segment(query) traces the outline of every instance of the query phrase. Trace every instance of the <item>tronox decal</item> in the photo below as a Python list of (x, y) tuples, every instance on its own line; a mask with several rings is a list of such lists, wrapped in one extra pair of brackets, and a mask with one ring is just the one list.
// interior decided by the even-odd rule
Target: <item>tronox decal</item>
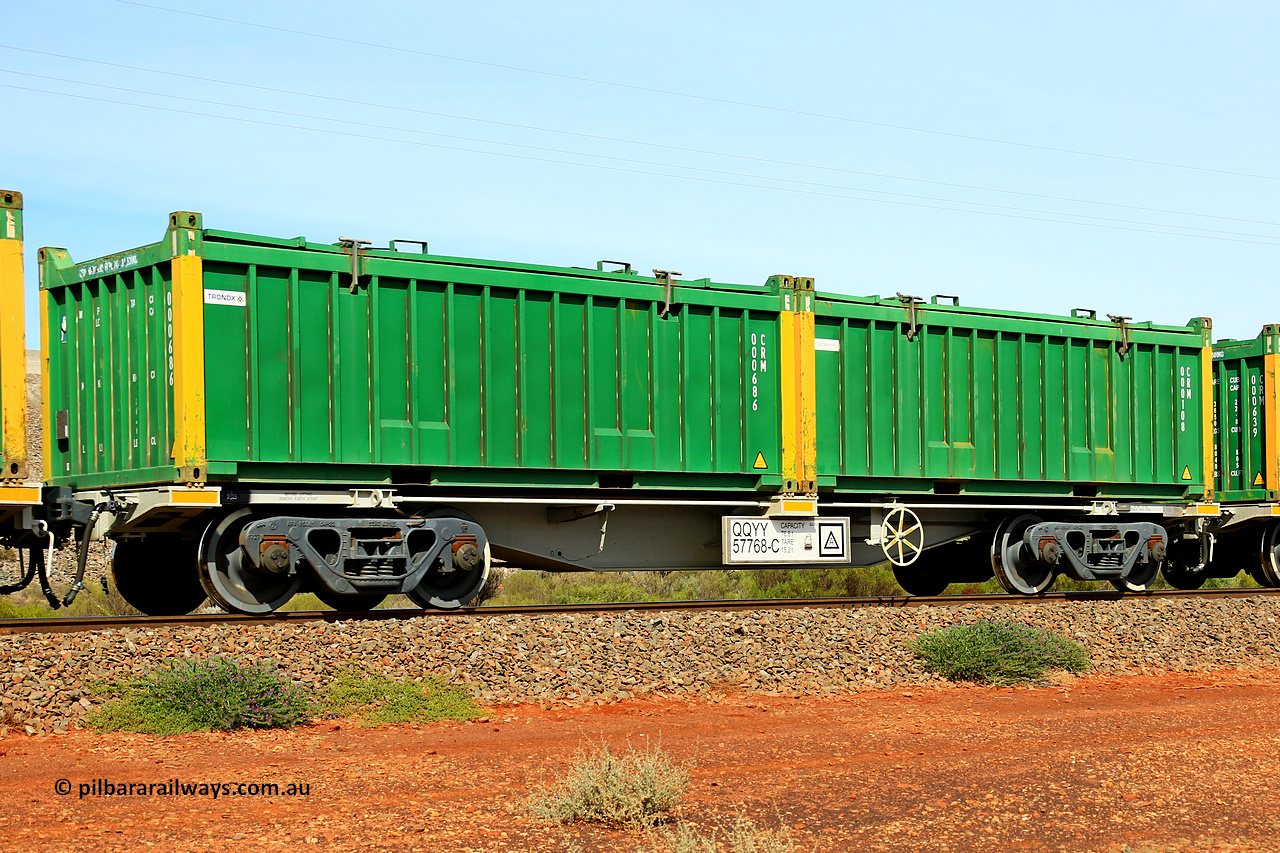
[(244, 292), (208, 289), (204, 289), (204, 301), (206, 304), (221, 305), (227, 305), (239, 307), (245, 307), (247, 303), (247, 296)]

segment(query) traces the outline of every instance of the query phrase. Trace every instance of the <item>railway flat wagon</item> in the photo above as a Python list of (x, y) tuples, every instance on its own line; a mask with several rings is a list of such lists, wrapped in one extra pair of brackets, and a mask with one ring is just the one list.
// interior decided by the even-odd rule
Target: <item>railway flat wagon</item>
[(758, 285), (722, 283), (605, 261), (584, 269), (431, 255), (423, 242), (395, 240), (385, 250), (351, 238), (327, 244), (206, 229), (199, 213), (177, 212), (160, 241), (78, 264), (62, 249), (40, 250), (42, 342), (48, 367), (44, 406), (48, 504), (114, 545), (113, 572), (121, 594), (146, 613), (186, 612), (207, 595), (233, 611), (264, 612), (309, 589), (337, 608), (360, 609), (402, 591), (424, 606), (463, 607), (483, 585), (492, 558), (552, 571), (894, 564), (904, 588), (920, 593), (993, 570), (1011, 592), (1040, 593), (1059, 572), (1142, 590), (1177, 543), (1202, 540), (1212, 515), (1208, 320), (1177, 327), (975, 310), (953, 304), (818, 294), (811, 278), (779, 274)]
[(820, 293), (815, 298), (812, 348), (815, 352), (812, 410), (817, 434), (807, 449), (807, 469), (830, 512), (850, 513), (855, 527), (869, 530), (860, 562), (890, 560), (904, 588), (923, 593), (938, 593), (950, 582), (996, 576), (1010, 592), (1040, 593), (1059, 572), (1083, 580), (1111, 581), (1122, 589), (1143, 589), (1154, 580), (1169, 549), (1202, 539), (1213, 513), (1209, 320), (1197, 318), (1182, 328), (1130, 322), (1125, 316), (1099, 321), (1095, 312), (1076, 308), (1068, 317), (968, 308), (951, 296), (851, 297)]

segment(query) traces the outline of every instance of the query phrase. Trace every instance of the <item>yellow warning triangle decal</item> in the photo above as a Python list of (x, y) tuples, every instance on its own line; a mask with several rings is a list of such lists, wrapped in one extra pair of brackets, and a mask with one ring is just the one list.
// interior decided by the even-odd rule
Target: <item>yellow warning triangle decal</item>
[(1253, 481), (1253, 486), (1262, 486), (1264, 483), (1264, 479), (1260, 471), (1255, 477)]
[(767, 469), (768, 465), (762, 452), (758, 452), (758, 453), (753, 464), (753, 469)]
[(1192, 478), (1189, 466), (1185, 466), (1182, 475), (1181, 480), (1191, 480)]

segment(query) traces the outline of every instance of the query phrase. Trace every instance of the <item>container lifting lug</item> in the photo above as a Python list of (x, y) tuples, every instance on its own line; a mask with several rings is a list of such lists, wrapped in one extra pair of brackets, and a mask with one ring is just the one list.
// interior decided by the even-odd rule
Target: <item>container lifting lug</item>
[(1121, 357), (1125, 356), (1130, 346), (1126, 321), (1131, 320), (1133, 317), (1107, 314), (1108, 319), (1119, 326), (1120, 334), (1120, 343), (1118, 348), (1118, 352)]
[[(621, 273), (629, 275), (636, 275), (630, 262), (610, 260), (598, 260), (596, 266), (597, 272), (606, 272)], [(619, 267), (622, 269), (610, 270), (604, 270), (606, 264)]]
[(350, 292), (354, 294), (357, 290), (360, 273), (361, 246), (370, 246), (372, 241), (341, 237), (338, 244), (345, 250), (350, 250), (351, 258), (351, 275)]
[(664, 286), (664, 301), (659, 316), (665, 319), (668, 315), (671, 303), (673, 277), (682, 275), (682, 272), (658, 269), (654, 269), (653, 272), (656, 278), (663, 282)]
[(922, 303), (923, 299), (917, 296), (899, 293), (897, 295), (898, 300), (903, 303), (908, 315), (908, 327), (906, 333), (907, 341), (913, 341), (918, 331), (917, 315), (916, 306)]

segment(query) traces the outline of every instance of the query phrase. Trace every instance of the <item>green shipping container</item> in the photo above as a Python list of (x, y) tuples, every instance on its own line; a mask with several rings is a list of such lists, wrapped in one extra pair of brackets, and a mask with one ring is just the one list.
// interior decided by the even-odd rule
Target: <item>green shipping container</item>
[(817, 294), (815, 323), (816, 373), (816, 473), (819, 490), (897, 494), (1062, 496), (1170, 500), (1207, 497), (1209, 463), (1209, 321), (1196, 319), (1183, 328), (1099, 321), (1080, 309), (1068, 317), (972, 309), (954, 304), (923, 303)]
[(1214, 463), (1219, 499), (1226, 502), (1274, 501), (1280, 498), (1280, 422), (1278, 418), (1276, 373), (1280, 350), (1280, 326), (1268, 324), (1254, 340), (1224, 340), (1214, 344)]
[(762, 287), (680, 280), (668, 295), (665, 281), (621, 271), (522, 265), (384, 249), (360, 249), (204, 229), (199, 214), (175, 213), (161, 242), (79, 264), (62, 249), (41, 250), (42, 319), (49, 362), (50, 484), (83, 489), (180, 482), (271, 482), (780, 490), (783, 486), (778, 370), (772, 349), (792, 279), (777, 276)]

